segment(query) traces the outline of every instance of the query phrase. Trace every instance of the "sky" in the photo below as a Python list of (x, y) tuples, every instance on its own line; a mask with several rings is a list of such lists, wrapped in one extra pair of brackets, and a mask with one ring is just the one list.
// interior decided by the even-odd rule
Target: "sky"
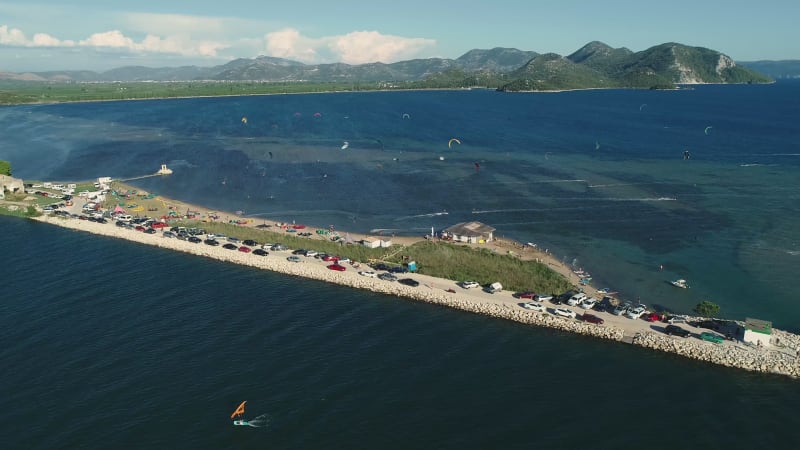
[(309, 64), (339, 62), (354, 64), (377, 62), (389, 63), (418, 58), (456, 58), (470, 50), (503, 47), (546, 53), (570, 54), (592, 40), (640, 51), (669, 41), (721, 51), (737, 61), (800, 59), (800, 0), (763, 0), (756, 2), (705, 0), (498, 0), (492, 1), (438, 0), (367, 1), (341, 0), (276, 1), (272, 0), (32, 0), (0, 1), (0, 72), (63, 70), (103, 70), (132, 65), (155, 67), (191, 65), (208, 66), (223, 64), (237, 58), (253, 58), (261, 55), (285, 58)]

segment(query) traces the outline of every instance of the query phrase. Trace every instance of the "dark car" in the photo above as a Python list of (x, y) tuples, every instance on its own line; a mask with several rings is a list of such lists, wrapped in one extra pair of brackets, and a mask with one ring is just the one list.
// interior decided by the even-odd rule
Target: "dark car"
[(251, 252), (255, 255), (263, 256), (267, 256), (269, 253), (266, 251), (262, 249), (259, 248), (252, 251), (254, 252)]
[(195, 243), (199, 243), (203, 241), (199, 238), (195, 236), (190, 236), (186, 239), (190, 242)]
[(408, 286), (415, 287), (419, 286), (419, 282), (413, 279), (409, 278), (404, 278), (397, 281), (400, 283)]
[(297, 249), (292, 252), (293, 255), (301, 255), (305, 256), (307, 251), (308, 250), (302, 249)]
[(604, 319), (592, 314), (583, 314), (580, 319), (586, 322), (597, 324), (602, 324), (604, 323)]
[(256, 246), (260, 245), (255, 241), (250, 239), (248, 239), (241, 242), (245, 245), (250, 246)]
[(679, 336), (685, 338), (690, 336), (691, 334), (689, 331), (675, 325), (667, 325), (664, 332), (668, 335), (672, 336), (673, 335)]
[(384, 272), (378, 275), (379, 279), (387, 281), (396, 281), (398, 278), (394, 275), (388, 272)]
[(391, 266), (388, 265), (384, 263), (378, 263), (372, 266), (375, 270), (380, 270), (387, 271), (391, 269)]
[(123, 221), (116, 221), (115, 224), (116, 226), (121, 227), (125, 227), (126, 223)]
[(391, 267), (389, 270), (389, 272), (396, 273), (407, 273), (408, 271), (409, 270), (405, 267), (401, 266), (394, 266), (396, 267)]
[(148, 228), (144, 230), (145, 233), (150, 234), (155, 234), (158, 232), (154, 229), (152, 228)]
[(239, 247), (234, 244), (230, 243), (227, 243), (222, 246), (222, 247), (229, 250), (238, 250)]
[(214, 239), (205, 239), (204, 242), (207, 245), (214, 246), (218, 246), (219, 244), (219, 242)]
[(99, 223), (105, 224), (108, 223), (108, 220), (104, 218), (98, 218), (97, 221)]

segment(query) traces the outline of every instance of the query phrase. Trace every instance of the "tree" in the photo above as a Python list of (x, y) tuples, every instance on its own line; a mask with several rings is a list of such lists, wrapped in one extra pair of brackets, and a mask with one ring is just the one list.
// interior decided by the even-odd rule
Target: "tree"
[(707, 317), (712, 317), (717, 315), (720, 310), (720, 306), (717, 304), (707, 300), (703, 300), (694, 307), (694, 312), (702, 316)]
[(0, 160), (0, 175), (6, 175), (10, 176), (12, 175), (10, 162), (6, 161)]

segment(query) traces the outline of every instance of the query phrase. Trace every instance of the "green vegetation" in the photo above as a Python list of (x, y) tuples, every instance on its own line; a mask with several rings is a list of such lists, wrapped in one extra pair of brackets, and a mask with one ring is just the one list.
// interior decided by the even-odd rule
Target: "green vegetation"
[(0, 104), (48, 103), (88, 101), (105, 101), (139, 99), (250, 95), (271, 94), (308, 93), (371, 90), (383, 89), (384, 85), (377, 83), (368, 83), (280, 82), (234, 81), (136, 82), (81, 83), (77, 82), (0, 81)]
[(10, 162), (2, 160), (0, 160), (0, 175), (5, 175), (10, 176), (12, 175), (11, 166)]
[(41, 213), (34, 206), (30, 205), (26, 206), (22, 206), (11, 204), (0, 204), (0, 215), (26, 218), (29, 217), (37, 217), (41, 215)]
[(261, 243), (281, 243), (292, 249), (312, 249), (322, 253), (327, 253), (350, 258), (361, 263), (375, 262), (379, 261), (397, 265), (416, 260), (419, 273), (452, 280), (473, 280), (486, 284), (498, 281), (508, 290), (519, 291), (531, 290), (546, 293), (560, 293), (572, 288), (566, 279), (543, 264), (532, 261), (524, 261), (509, 255), (501, 255), (485, 249), (475, 249), (467, 246), (443, 242), (422, 241), (403, 248), (396, 247), (374, 249), (355, 244), (346, 244), (341, 240), (334, 242), (328, 239), (322, 240), (315, 235), (311, 238), (299, 237), (290, 233), (273, 231), (224, 223), (193, 221), (183, 221), (178, 226), (202, 228), (211, 233), (237, 237), (242, 240), (251, 239)]
[(704, 317), (716, 317), (720, 310), (720, 306), (717, 304), (707, 300), (703, 300), (695, 306), (696, 307), (692, 310), (696, 313)]

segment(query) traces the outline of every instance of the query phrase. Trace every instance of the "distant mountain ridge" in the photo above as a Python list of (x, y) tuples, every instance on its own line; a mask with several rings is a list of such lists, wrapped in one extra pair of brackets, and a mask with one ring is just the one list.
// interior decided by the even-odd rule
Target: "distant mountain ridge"
[(800, 78), (800, 60), (780, 60), (778, 61), (762, 60), (761, 61), (741, 62), (739, 64), (766, 75), (775, 79), (787, 79)]
[(484, 86), (506, 91), (624, 87), (667, 88), (686, 83), (769, 83), (769, 78), (751, 69), (737, 65), (731, 58), (719, 52), (701, 47), (691, 47), (676, 43), (665, 43), (640, 52), (633, 52), (626, 48), (613, 48), (599, 41), (593, 41), (566, 57), (553, 53), (542, 54), (510, 48), (474, 49), (455, 59), (438, 58), (416, 59), (387, 64), (373, 63), (354, 65), (338, 63), (312, 65), (281, 58), (264, 56), (237, 59), (222, 65), (207, 67), (190, 66), (153, 68), (138, 66), (122, 67), (103, 72), (79, 71), (56, 71), (19, 74), (0, 73), (0, 79), (58, 82), (217, 81), (318, 82), (351, 83), (405, 83), (411, 87), (457, 87)]

